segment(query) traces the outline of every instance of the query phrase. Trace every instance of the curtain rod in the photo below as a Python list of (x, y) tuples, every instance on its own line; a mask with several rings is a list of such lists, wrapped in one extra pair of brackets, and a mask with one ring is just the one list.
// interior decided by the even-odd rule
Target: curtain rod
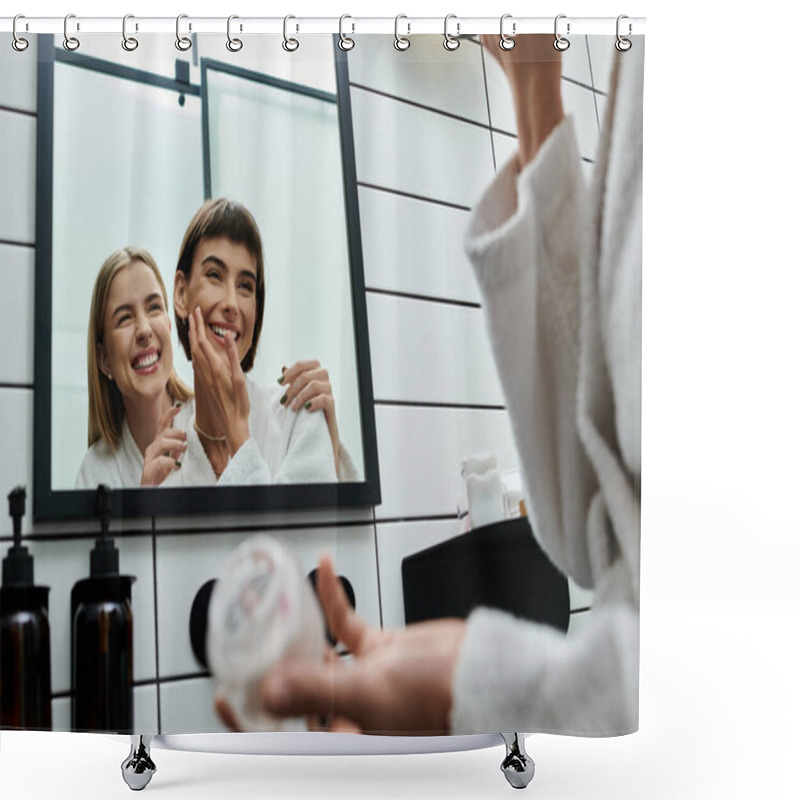
[[(296, 16), (282, 17), (231, 17), (201, 17), (181, 15), (180, 22), (181, 33), (226, 34), (230, 28), (238, 34), (283, 34), (287, 28), (293, 35), (314, 34), (394, 34), (398, 32), (404, 36), (419, 34), (445, 34), (445, 18), (409, 16), (389, 17), (363, 17), (359, 16), (327, 17)], [(614, 35), (619, 32), (626, 36), (644, 34), (646, 18), (622, 16), (620, 23), (618, 17), (573, 17), (558, 15), (558, 29), (563, 34), (597, 34)], [(463, 17), (448, 15), (446, 27), (450, 35), (476, 35), (482, 33), (501, 33), (501, 17)], [(85, 17), (70, 15), (68, 21), (69, 33), (123, 33), (123, 17)], [(510, 36), (531, 33), (554, 33), (555, 21), (553, 17), (518, 17), (504, 15), (503, 32)], [(19, 15), (16, 22), (17, 35), (42, 33), (63, 34), (65, 30), (65, 17), (31, 17)], [(177, 21), (175, 17), (138, 17), (129, 14), (126, 24), (127, 33), (175, 33)], [(0, 32), (14, 31), (14, 17), (1, 17)]]

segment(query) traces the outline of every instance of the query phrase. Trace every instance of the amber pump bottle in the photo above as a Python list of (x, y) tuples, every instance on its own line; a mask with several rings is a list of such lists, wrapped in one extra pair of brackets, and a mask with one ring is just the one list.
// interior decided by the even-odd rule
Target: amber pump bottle
[(72, 727), (74, 731), (98, 731), (122, 733), (132, 733), (134, 724), (133, 701), (133, 620), (131, 605), (131, 588), (135, 577), (119, 575), (119, 552), (108, 534), (112, 499), (110, 490), (102, 484), (97, 491), (97, 509), (101, 524), (101, 533), (90, 556), (90, 577), (76, 583), (71, 594), (72, 626)]
[(17, 487), (8, 495), (10, 515), (13, 519), (14, 542), (2, 564), (2, 587), (0, 591), (0, 728), (51, 730), (51, 682), (50, 633), (48, 607), (48, 587), (34, 586), (34, 567), (33, 558), (21, 543), (21, 524), (25, 511), (25, 487)]

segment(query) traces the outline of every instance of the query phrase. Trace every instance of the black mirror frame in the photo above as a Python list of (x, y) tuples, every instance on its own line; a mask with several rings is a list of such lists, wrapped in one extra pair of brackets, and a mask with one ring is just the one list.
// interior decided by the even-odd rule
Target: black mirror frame
[[(165, 488), (132, 488), (113, 492), (113, 515), (130, 517), (191, 515), (212, 512), (247, 512), (370, 506), (380, 504), (381, 498), (366, 303), (347, 54), (334, 46), (344, 189), (349, 254), (365, 478), (364, 482), (222, 487), (209, 492), (207, 487)], [(54, 89), (54, 64), (61, 61), (87, 67), (99, 60), (55, 47), (55, 36), (39, 35), (36, 202), (34, 406), (34, 478), (33, 509), (35, 521), (94, 518), (94, 490), (53, 490), (51, 485), (52, 399), (52, 232)], [(201, 94), (205, 88), (146, 73), (106, 61), (109, 73), (150, 82), (179, 92)], [(210, 182), (204, 149), (204, 185), (209, 193)], [(207, 135), (206, 107), (204, 103), (204, 139)]]

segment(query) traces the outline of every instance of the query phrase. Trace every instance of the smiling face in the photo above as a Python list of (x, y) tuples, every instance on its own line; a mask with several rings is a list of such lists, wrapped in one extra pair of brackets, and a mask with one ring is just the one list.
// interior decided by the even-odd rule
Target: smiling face
[(198, 306), (201, 310), (208, 338), (215, 343), (224, 351), (226, 331), (234, 337), (240, 362), (244, 359), (252, 345), (257, 311), (256, 291), (257, 281), (257, 265), (255, 256), (242, 244), (234, 242), (224, 236), (202, 238), (195, 249), (189, 278), (181, 271), (176, 272), (174, 298), (176, 313), (184, 319)]
[(171, 326), (164, 297), (155, 274), (151, 268), (141, 260), (135, 259), (118, 271), (111, 282), (104, 314), (103, 341), (97, 345), (99, 368), (115, 382), (126, 405), (137, 400), (158, 400), (168, 394), (167, 383), (172, 372), (173, 360), (170, 336)]

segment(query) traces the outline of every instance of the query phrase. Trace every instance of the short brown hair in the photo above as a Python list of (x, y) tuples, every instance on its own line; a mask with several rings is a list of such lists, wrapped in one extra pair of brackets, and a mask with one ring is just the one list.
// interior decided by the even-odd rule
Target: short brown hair
[[(166, 308), (168, 308), (167, 294), (163, 279), (152, 255), (142, 248), (130, 246), (116, 251), (107, 258), (101, 267), (95, 280), (91, 302), (88, 332), (87, 353), (89, 401), (88, 424), (88, 447), (101, 438), (113, 449), (117, 447), (121, 438), (125, 411), (122, 396), (115, 382), (107, 380), (101, 371), (98, 356), (98, 345), (104, 344), (105, 316), (111, 284), (119, 271), (137, 260), (147, 265), (153, 272), (159, 285)], [(174, 401), (184, 401), (192, 397), (192, 392), (180, 379), (173, 368), (167, 384), (168, 390)]]
[[(176, 271), (182, 272), (188, 284), (195, 251), (201, 240), (221, 236), (245, 247), (256, 260), (256, 312), (251, 346), (240, 364), (245, 373), (253, 367), (263, 321), (265, 298), (265, 271), (261, 236), (256, 222), (252, 215), (243, 205), (226, 198), (208, 199), (195, 214), (186, 231), (181, 246)], [(188, 331), (188, 320), (179, 317), (176, 308), (175, 317), (178, 336), (187, 358), (191, 361), (191, 353)]]

